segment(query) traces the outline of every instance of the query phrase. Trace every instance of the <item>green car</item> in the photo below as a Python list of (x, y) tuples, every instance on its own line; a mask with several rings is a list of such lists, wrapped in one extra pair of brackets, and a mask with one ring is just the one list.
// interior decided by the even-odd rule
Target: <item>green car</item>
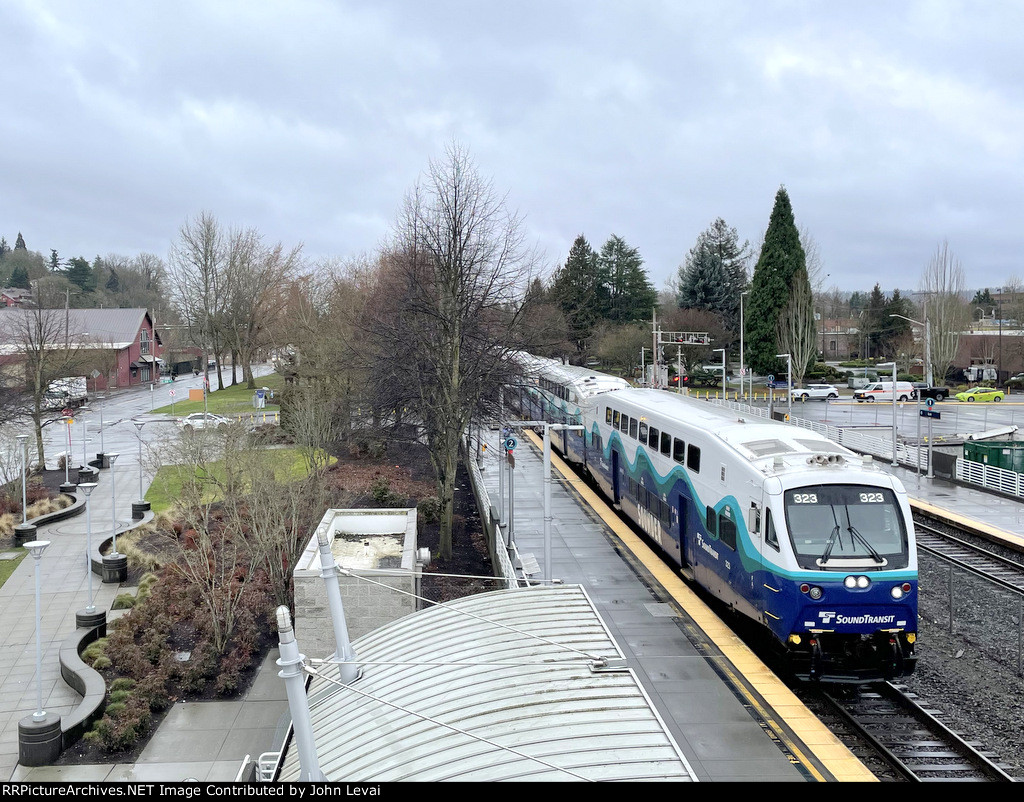
[(990, 401), (999, 402), (1005, 397), (1005, 392), (989, 387), (975, 387), (954, 395), (958, 401), (974, 402)]

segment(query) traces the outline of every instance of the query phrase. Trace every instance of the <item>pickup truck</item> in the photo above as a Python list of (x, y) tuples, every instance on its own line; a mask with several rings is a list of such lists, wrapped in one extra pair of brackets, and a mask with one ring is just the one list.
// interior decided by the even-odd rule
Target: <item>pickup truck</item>
[(915, 384), (915, 395), (921, 399), (933, 399), (936, 401), (943, 401), (952, 395), (950, 388), (943, 386), (919, 386)]
[(70, 377), (51, 381), (44, 394), (44, 401), (47, 409), (60, 409), (80, 407), (88, 401), (86, 377)]

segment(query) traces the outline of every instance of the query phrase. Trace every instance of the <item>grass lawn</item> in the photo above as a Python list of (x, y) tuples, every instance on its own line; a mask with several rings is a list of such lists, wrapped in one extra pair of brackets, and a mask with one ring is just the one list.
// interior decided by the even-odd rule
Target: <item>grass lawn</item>
[(23, 550), (23, 553), (13, 559), (7, 560), (0, 560), (0, 588), (4, 584), (28, 553), (29, 552)]
[[(246, 417), (255, 414), (260, 416), (265, 412), (272, 416), (279, 412), (280, 406), (267, 399), (266, 408), (258, 411), (253, 408), (253, 390), (248, 389), (244, 383), (209, 393), (207, 399), (207, 408), (209, 412), (234, 418), (239, 416)], [(189, 401), (187, 392), (182, 388), (183, 397), (173, 403), (173, 415), (182, 416), (192, 413), (204, 411), (204, 403), (201, 398), (197, 401)], [(279, 396), (284, 387), (284, 379), (280, 374), (272, 373), (264, 376), (257, 377), (256, 382), (258, 388), (267, 387), (274, 391), (275, 396)], [(172, 414), (172, 405), (166, 405), (153, 411), (163, 414)], [(161, 388), (174, 389), (174, 385), (162, 385)]]
[[(183, 482), (186, 477), (186, 467), (178, 465), (167, 465), (159, 469), (144, 498), (150, 503), (155, 514), (168, 510), (173, 506), (174, 500), (180, 496)], [(277, 479), (284, 482), (300, 478), (306, 474), (306, 465), (299, 448), (274, 448), (263, 450), (261, 454), (274, 461), (274, 469)], [(211, 468), (215, 477), (220, 469), (219, 463), (214, 463)], [(217, 501), (217, 497), (210, 497), (209, 502)], [(332, 457), (331, 462), (337, 461)]]

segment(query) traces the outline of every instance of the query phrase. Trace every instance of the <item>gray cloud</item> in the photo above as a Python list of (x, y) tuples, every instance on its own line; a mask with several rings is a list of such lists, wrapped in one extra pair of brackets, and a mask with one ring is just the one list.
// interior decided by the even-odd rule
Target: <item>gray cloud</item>
[(431, 2), (130, 3), (21, 0), (0, 6), (5, 41), (0, 72), (0, 175), (0, 232), (11, 242), (20, 229), (32, 249), (68, 256), (146, 250), (164, 254), (184, 219), (208, 208), (226, 223), (256, 226), (269, 238), (304, 243), (311, 258), (371, 252), (385, 237), (403, 195), (453, 137), (469, 147), (479, 167), (524, 215), (530, 232), (552, 265), (563, 260), (574, 237), (582, 231), (597, 246), (614, 231), (639, 248), (657, 285), (669, 279), (700, 231), (719, 215), (753, 242), (761, 238), (778, 185), (787, 185), (798, 221), (818, 242), (830, 280), (845, 289), (914, 288), (938, 241), (947, 238), (978, 286), (1000, 286), (1017, 268), (1022, 205), (1022, 4), (769, 3)]

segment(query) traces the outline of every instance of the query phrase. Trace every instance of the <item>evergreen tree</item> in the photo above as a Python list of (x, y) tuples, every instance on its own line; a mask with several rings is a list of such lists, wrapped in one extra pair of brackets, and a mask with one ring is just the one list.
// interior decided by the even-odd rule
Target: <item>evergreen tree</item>
[(120, 289), (120, 284), (118, 275), (115, 269), (111, 268), (110, 267), (109, 276), (105, 284), (105, 289), (111, 293), (118, 293)]
[(95, 272), (86, 260), (82, 257), (76, 257), (69, 260), (65, 275), (70, 282), (78, 286), (83, 290), (87, 292), (91, 292), (95, 290), (96, 284), (96, 279)]
[(18, 265), (13, 269), (9, 282), (10, 286), (25, 289), (31, 289), (31, 283), (27, 271), (23, 265)]
[(750, 366), (755, 373), (780, 373), (780, 361), (775, 355), (780, 352), (778, 344), (778, 324), (780, 315), (790, 302), (791, 290), (797, 270), (806, 271), (805, 258), (788, 195), (784, 187), (779, 187), (762, 247), (754, 272), (749, 305), (745, 312), (746, 339)]
[(680, 308), (695, 309), (708, 311), (724, 317), (729, 306), (726, 273), (721, 261), (711, 249), (702, 234), (687, 256), (684, 264), (680, 268), (679, 274), (680, 278), (677, 302)]
[(566, 320), (570, 338), (580, 354), (586, 350), (595, 326), (607, 304), (607, 290), (599, 274), (597, 254), (593, 250), (586, 238), (581, 233), (571, 247), (565, 265), (555, 273), (550, 289), (551, 301), (560, 308)]
[(0, 261), (2, 261), (5, 255), (11, 251), (11, 249), (7, 242), (5, 238), (0, 237)]
[(888, 333), (891, 321), (887, 316), (889, 303), (889, 299), (881, 289), (877, 282), (868, 297), (861, 319), (867, 350), (866, 356), (875, 357), (885, 357), (888, 343)]
[(14, 248), (16, 250), (27, 250), (25, 242), (20, 231), (17, 236), (16, 241)]
[(60, 271), (60, 261), (57, 249), (51, 249), (50, 266), (49, 265), (51, 273), (56, 273)]
[(602, 247), (598, 262), (599, 273), (607, 284), (608, 305), (602, 317), (615, 323), (628, 323), (649, 317), (656, 303), (657, 294), (642, 266), (644, 261), (636, 248), (628, 246), (622, 238), (613, 234)]
[(727, 328), (734, 332), (739, 330), (740, 295), (748, 288), (747, 265), (749, 258), (749, 243), (745, 242), (740, 246), (736, 229), (728, 226), (722, 218), (717, 218), (708, 229), (700, 234), (697, 241), (680, 270), (679, 293), (677, 297), (680, 307), (703, 309), (720, 314)]
[(977, 291), (971, 302), (973, 305), (984, 306), (995, 306), (995, 302), (992, 297), (989, 288), (984, 288), (984, 291)]

